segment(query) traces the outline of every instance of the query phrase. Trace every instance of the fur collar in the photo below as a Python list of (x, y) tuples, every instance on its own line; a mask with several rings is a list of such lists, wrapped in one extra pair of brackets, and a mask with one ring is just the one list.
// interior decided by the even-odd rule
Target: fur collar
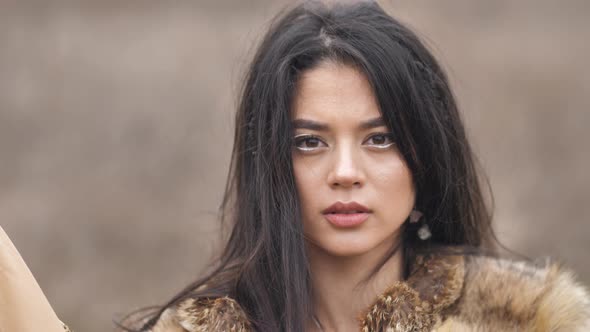
[(380, 295), (376, 300), (359, 318), (362, 332), (377, 331), (429, 331), (438, 322), (440, 313), (456, 301), (459, 297), (463, 286), (465, 271), (464, 256), (457, 255), (455, 256), (418, 256), (408, 279), (404, 281), (400, 281), (391, 286)]
[[(378, 296), (373, 304), (359, 315), (360, 330), (364, 332), (481, 331), (583, 331), (590, 330), (590, 302), (587, 291), (574, 280), (573, 274), (557, 264), (548, 262), (538, 265), (482, 256), (442, 255), (418, 256), (409, 279), (395, 283)], [(248, 332), (252, 329), (247, 317), (235, 300), (226, 297), (215, 299), (186, 299), (175, 307), (166, 310), (152, 332), (192, 332), (215, 331)], [(169, 326), (165, 330), (160, 326)]]

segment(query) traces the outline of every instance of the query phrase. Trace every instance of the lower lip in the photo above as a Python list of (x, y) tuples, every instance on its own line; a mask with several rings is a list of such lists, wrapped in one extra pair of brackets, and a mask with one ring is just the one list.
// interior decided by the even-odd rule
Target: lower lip
[(325, 217), (329, 222), (335, 226), (344, 228), (349, 227), (354, 227), (359, 225), (363, 223), (369, 217), (369, 213), (355, 213), (351, 214), (324, 214)]

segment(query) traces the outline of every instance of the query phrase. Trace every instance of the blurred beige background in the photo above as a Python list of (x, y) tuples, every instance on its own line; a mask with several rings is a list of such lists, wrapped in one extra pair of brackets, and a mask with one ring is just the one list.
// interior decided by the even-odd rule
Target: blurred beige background
[[(163, 302), (196, 277), (218, 244), (218, 227), (214, 219), (223, 190), (233, 136), (233, 110), (238, 82), (255, 44), (271, 18), (287, 1), (240, 0), (204, 1), (0, 1), (0, 222), (22, 253), (61, 318), (76, 331), (112, 331), (111, 320), (138, 307)], [(590, 282), (590, 267), (586, 255), (590, 250), (590, 131), (590, 66), (590, 1), (544, 1), (401, 0), (380, 2), (393, 14), (413, 27), (425, 38), (449, 72), (474, 146), (490, 177), (496, 200), (496, 223), (500, 239), (512, 249), (534, 257), (551, 256), (571, 266), (588, 286)]]

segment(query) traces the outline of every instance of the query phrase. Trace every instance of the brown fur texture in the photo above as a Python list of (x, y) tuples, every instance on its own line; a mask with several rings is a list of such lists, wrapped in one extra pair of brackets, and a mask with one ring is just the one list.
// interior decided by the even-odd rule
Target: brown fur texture
[[(577, 331), (590, 331), (590, 300), (586, 289), (575, 281), (573, 274), (556, 263), (533, 264), (483, 256), (439, 255), (418, 256), (408, 279), (394, 284), (377, 297), (374, 303), (359, 315), (359, 330), (363, 332), (421, 332), (430, 331), (443, 332), (532, 331), (546, 332)], [(175, 307), (167, 309), (151, 332), (187, 332), (220, 331), (242, 332), (253, 331), (245, 313), (241, 310), (237, 302), (226, 297), (218, 299), (187, 299)]]
[(252, 331), (251, 326), (245, 314), (236, 301), (228, 297), (213, 299), (196, 299), (190, 298), (183, 301), (173, 308), (166, 309), (156, 325), (152, 330), (154, 332), (196, 332), (217, 331), (240, 332)]

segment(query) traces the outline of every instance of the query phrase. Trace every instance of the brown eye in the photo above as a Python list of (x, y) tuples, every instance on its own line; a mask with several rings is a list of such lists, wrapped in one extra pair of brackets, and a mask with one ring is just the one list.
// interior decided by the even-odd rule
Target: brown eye
[(377, 134), (372, 136), (367, 140), (369, 144), (379, 148), (385, 148), (390, 146), (394, 144), (393, 139), (391, 134)]
[(322, 140), (317, 137), (310, 135), (305, 135), (303, 136), (298, 136), (294, 138), (294, 146), (298, 149), (304, 151), (312, 151), (322, 147), (326, 145), (325, 144)]

